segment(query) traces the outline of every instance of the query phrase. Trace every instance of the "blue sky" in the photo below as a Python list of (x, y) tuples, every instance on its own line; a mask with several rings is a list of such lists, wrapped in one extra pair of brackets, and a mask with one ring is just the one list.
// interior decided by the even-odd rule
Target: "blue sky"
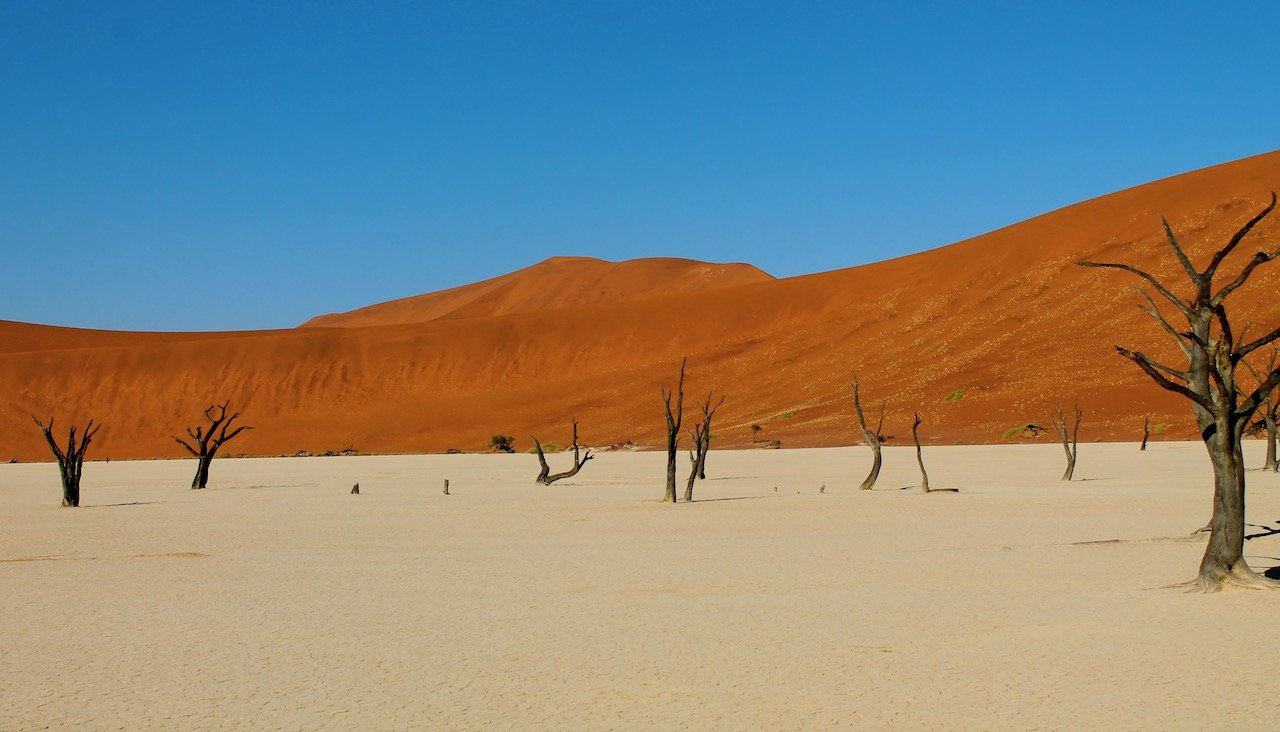
[(780, 277), (837, 269), (937, 247), (1114, 190), (1280, 147), (1275, 32), (1280, 25), (1280, 3), (1210, 3), (380, 2), (0, 2), (0, 319), (129, 330), (210, 330), (291, 327), (309, 317), (485, 279), (560, 254), (619, 260), (653, 255), (750, 262)]

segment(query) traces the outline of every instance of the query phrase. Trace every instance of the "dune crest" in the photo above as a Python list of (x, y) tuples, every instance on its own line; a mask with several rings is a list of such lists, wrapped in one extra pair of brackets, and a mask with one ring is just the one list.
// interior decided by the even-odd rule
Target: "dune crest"
[(770, 275), (748, 264), (713, 264), (677, 258), (650, 258), (615, 263), (589, 257), (557, 256), (518, 271), (473, 284), (374, 305), (347, 312), (317, 316), (299, 327), (355, 327), (426, 322), (446, 318), (481, 318), (516, 313), (533, 312), (637, 300), (772, 280)]

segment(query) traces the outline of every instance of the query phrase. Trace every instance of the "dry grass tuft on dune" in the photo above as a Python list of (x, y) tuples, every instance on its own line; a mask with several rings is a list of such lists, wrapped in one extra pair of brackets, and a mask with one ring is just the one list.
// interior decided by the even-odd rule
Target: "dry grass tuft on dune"
[[(1164, 334), (1136, 311), (1131, 282), (1071, 266), (1080, 259), (1123, 261), (1171, 276), (1159, 218), (1165, 214), (1194, 258), (1202, 258), (1260, 208), (1280, 182), (1280, 153), (1268, 153), (1103, 196), (947, 247), (872, 265), (778, 280), (746, 265), (710, 265), (677, 259), (611, 263), (563, 257), (475, 285), (315, 319), (298, 329), (266, 332), (179, 334), (108, 333), (0, 322), (0, 460), (48, 459), (29, 414), (104, 424), (92, 458), (176, 457), (181, 449), (171, 440), (191, 413), (230, 399), (256, 428), (235, 449), (253, 455), (337, 452), (394, 453), (485, 449), (492, 434), (516, 435), (518, 450), (528, 448), (527, 433), (564, 445), (576, 416), (586, 443), (659, 445), (664, 431), (657, 386), (688, 356), (690, 394), (726, 394), (715, 432), (718, 447), (841, 445), (859, 440), (848, 385), (857, 373), (868, 404), (888, 399), (886, 434), (905, 439), (915, 411), (925, 418), (924, 443), (1044, 441), (1021, 427), (1046, 421), (1055, 404), (1078, 403), (1084, 412), (1081, 440), (1139, 439), (1144, 417), (1166, 426), (1162, 439), (1188, 439), (1196, 432), (1185, 407), (1112, 352), (1121, 343), (1168, 357)], [(1262, 270), (1235, 298), (1239, 322), (1280, 323), (1280, 273)], [(1236, 267), (1259, 247), (1280, 247), (1280, 223), (1274, 217), (1259, 227), (1226, 267)]]

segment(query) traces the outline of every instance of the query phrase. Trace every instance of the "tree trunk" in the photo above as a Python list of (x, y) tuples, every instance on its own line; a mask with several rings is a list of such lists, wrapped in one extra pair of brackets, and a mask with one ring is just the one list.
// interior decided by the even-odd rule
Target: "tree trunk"
[(543, 484), (550, 473), (550, 468), (545, 456), (541, 443), (537, 438), (530, 434), (531, 439), (535, 445), (536, 454), (540, 464), (540, 471), (538, 475), (534, 481)]
[(882, 465), (882, 454), (880, 441), (876, 440), (869, 443), (873, 453), (873, 464), (869, 473), (860, 486), (860, 490), (871, 490), (878, 478)]
[(191, 489), (205, 489), (209, 478), (210, 467), (213, 457), (210, 453), (198, 457), (198, 467), (191, 484)]
[(881, 401), (881, 406), (879, 424), (874, 432), (869, 429), (860, 401), (860, 385), (856, 377), (852, 384), (853, 395), (856, 415), (858, 419), (861, 433), (873, 453), (873, 464), (869, 473), (859, 487), (860, 490), (871, 490), (876, 482), (882, 465), (881, 449), (884, 438), (882, 433), (886, 405), (886, 401)]
[(60, 474), (63, 491), (62, 507), (78, 507), (80, 494), (79, 480), (79, 476), (73, 465), (67, 464), (60, 460), (59, 462)]
[(1074, 425), (1072, 429), (1068, 430), (1067, 420), (1060, 405), (1055, 405), (1056, 415), (1054, 419), (1054, 427), (1059, 436), (1067, 458), (1067, 465), (1061, 480), (1066, 481), (1072, 480), (1078, 453), (1078, 433), (1083, 414), (1077, 405), (1074, 409)]
[(918, 435), (918, 427), (922, 422), (917, 412), (914, 416), (914, 420), (912, 428), (912, 434), (915, 445), (918, 463), (922, 477), (921, 490), (924, 494), (930, 492), (929, 482), (922, 458), (922, 450)]
[(1144, 417), (1143, 432), (1142, 438), (1140, 446), (1140, 451), (1145, 451), (1147, 447), (1150, 434), (1150, 428), (1149, 417)]
[(1214, 478), (1213, 514), (1209, 525), (1211, 534), (1193, 587), (1202, 591), (1218, 591), (1224, 583), (1242, 585), (1266, 585), (1266, 581), (1249, 568), (1243, 557), (1245, 518), (1245, 469), (1240, 435), (1223, 420), (1219, 420), (1215, 430), (1204, 440), (1213, 466)]
[(1266, 428), (1266, 458), (1263, 470), (1277, 471), (1280, 470), (1280, 465), (1277, 461), (1277, 423), (1273, 414), (1264, 414), (1264, 420)]
[(695, 445), (695, 450), (689, 452), (691, 464), (690, 474), (686, 483), (683, 499), (686, 502), (692, 502), (694, 485), (699, 476), (700, 464), (699, 454), (700, 440)]
[[(667, 460), (666, 481), (663, 502), (675, 503), (677, 499), (676, 488), (676, 480), (678, 445), (683, 415), (683, 384), (687, 361), (687, 357), (682, 359), (677, 386), (674, 394), (661, 389), (665, 407), (665, 416), (667, 431)], [(671, 402), (671, 396), (676, 396), (676, 406), (673, 412)]]

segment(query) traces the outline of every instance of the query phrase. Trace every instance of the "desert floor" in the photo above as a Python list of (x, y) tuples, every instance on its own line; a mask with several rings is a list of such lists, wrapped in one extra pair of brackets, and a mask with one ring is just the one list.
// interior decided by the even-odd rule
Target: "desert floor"
[[(1280, 593), (1241, 590), (1198, 596), (1169, 586), (1194, 576), (1204, 543), (1182, 538), (1208, 520), (1210, 497), (1208, 460), (1199, 444), (1161, 443), (1140, 454), (1134, 444), (1084, 444), (1075, 482), (1059, 482), (1064, 460), (1059, 445), (926, 447), (931, 483), (961, 492), (921, 495), (911, 448), (890, 447), (877, 491), (855, 490), (870, 463), (867, 448), (713, 452), (693, 505), (661, 504), (664, 453), (601, 453), (578, 477), (547, 487), (532, 484), (537, 462), (528, 454), (218, 460), (207, 491), (190, 491), (191, 460), (86, 464), (82, 508), (62, 510), (56, 470), (51, 464), (0, 464), (0, 728), (181, 729), (233, 728), (804, 729), (835, 727), (917, 729), (1275, 729), (1280, 708)], [(1280, 475), (1251, 472), (1248, 557), (1259, 572), (1279, 566)], [(1252, 443), (1249, 464), (1260, 465), (1260, 443)]]

